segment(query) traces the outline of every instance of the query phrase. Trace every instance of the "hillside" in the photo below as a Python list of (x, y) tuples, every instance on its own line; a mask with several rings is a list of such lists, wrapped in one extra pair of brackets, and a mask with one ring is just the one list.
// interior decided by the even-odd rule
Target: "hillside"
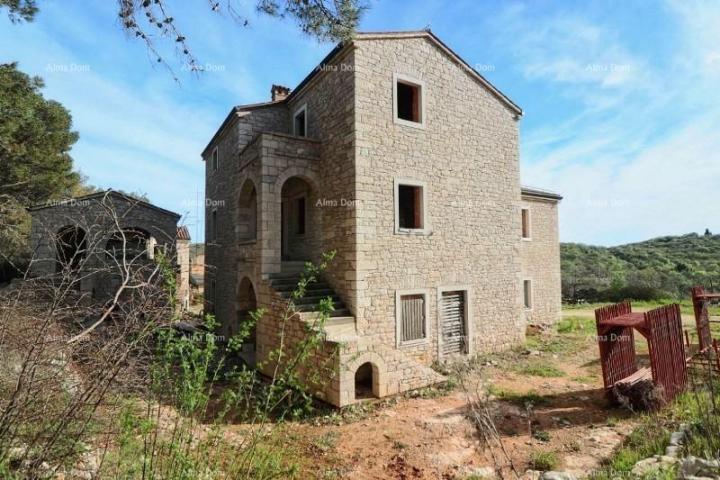
[(687, 297), (689, 288), (697, 283), (709, 289), (720, 288), (720, 235), (713, 235), (708, 232), (704, 236), (693, 233), (681, 236), (667, 236), (636, 243), (612, 247), (602, 247), (571, 243), (561, 244), (562, 283), (564, 300), (611, 301), (627, 298), (642, 300)]

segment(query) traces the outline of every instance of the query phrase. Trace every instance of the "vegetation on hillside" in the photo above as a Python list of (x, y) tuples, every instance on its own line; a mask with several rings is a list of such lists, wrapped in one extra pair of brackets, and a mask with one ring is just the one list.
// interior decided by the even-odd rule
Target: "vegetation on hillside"
[(561, 245), (562, 284), (563, 298), (567, 301), (617, 301), (625, 299), (650, 300), (665, 298), (687, 298), (692, 285), (704, 285), (709, 291), (720, 287), (720, 235), (714, 235), (707, 231), (702, 236), (695, 233), (680, 236), (665, 236), (641, 242), (613, 247), (602, 247), (571, 243)]

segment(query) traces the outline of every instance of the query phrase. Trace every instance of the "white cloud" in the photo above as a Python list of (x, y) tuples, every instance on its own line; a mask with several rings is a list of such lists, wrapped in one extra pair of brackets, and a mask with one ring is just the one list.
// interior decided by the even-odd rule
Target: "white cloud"
[[(562, 95), (578, 101), (578, 107), (569, 119), (528, 132), (523, 143), (523, 181), (528, 184), (553, 188), (566, 196), (561, 207), (561, 240), (605, 244), (640, 240), (654, 236), (685, 233), (705, 229), (720, 230), (720, 190), (717, 185), (720, 175), (720, 97), (717, 93), (718, 71), (714, 61), (720, 39), (720, 5), (715, 2), (682, 2), (670, 3), (679, 40), (670, 60), (673, 70), (669, 72), (633, 57), (621, 42), (600, 25), (590, 25), (588, 20), (570, 17), (543, 19), (544, 27), (524, 35), (522, 26), (536, 21), (521, 15), (522, 10), (514, 9), (515, 54), (528, 78), (546, 80)], [(628, 65), (617, 69), (598, 67), (599, 72), (580, 72), (580, 66), (594, 57), (599, 64)]]

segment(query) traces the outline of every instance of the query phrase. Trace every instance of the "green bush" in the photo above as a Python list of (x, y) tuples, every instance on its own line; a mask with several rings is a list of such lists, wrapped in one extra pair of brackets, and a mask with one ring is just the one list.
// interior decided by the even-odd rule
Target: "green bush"
[(554, 470), (559, 464), (559, 460), (555, 452), (533, 452), (530, 457), (529, 462), (530, 467), (535, 470), (546, 471)]

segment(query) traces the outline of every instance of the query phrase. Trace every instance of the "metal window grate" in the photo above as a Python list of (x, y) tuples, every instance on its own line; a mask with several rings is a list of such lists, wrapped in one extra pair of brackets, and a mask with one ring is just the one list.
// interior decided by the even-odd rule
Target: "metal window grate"
[(423, 295), (406, 295), (401, 297), (401, 340), (404, 342), (419, 340), (426, 338), (425, 319), (425, 299)]
[(466, 353), (466, 330), (465, 307), (465, 291), (452, 291), (450, 292), (443, 292), (442, 296), (440, 309), (442, 334), (442, 354), (446, 354)]

